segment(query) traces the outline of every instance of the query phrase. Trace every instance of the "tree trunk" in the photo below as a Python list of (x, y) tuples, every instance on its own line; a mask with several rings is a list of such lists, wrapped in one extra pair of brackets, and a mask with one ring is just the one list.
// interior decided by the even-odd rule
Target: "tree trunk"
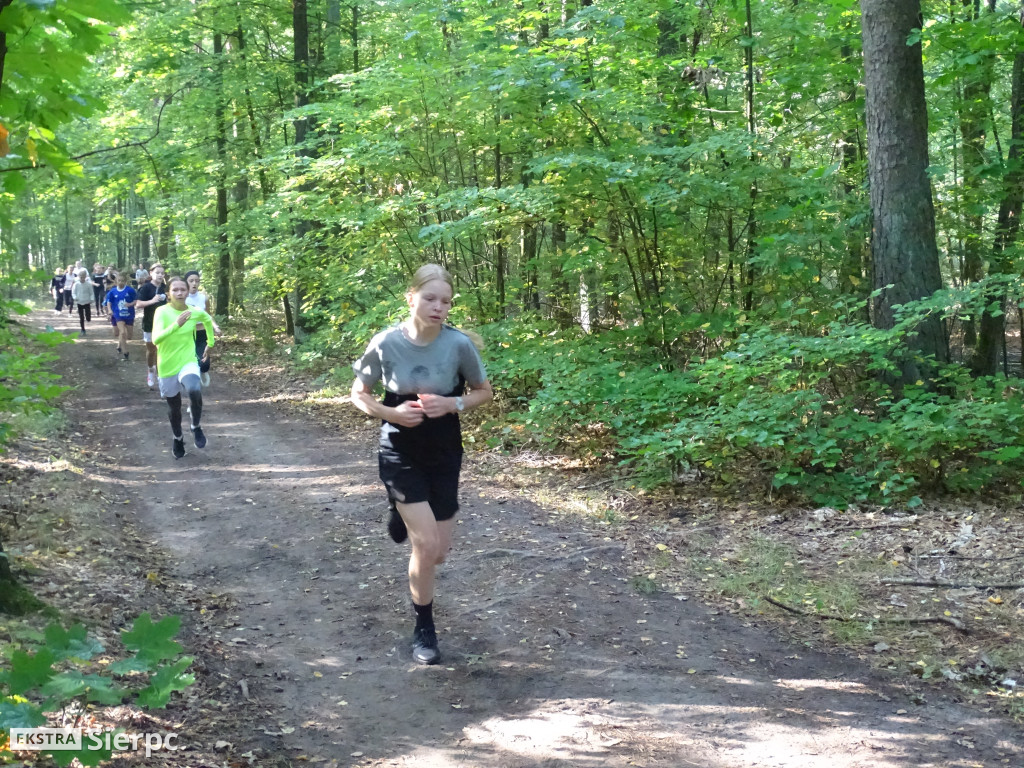
[[(4, 66), (5, 60), (8, 49), (6, 43), (6, 33), (3, 28), (0, 28), (0, 91), (3, 86)], [(0, 0), (0, 14), (2, 14), (4, 9), (8, 6), (12, 4), (13, 0)]]
[[(920, 0), (861, 0), (865, 79), (869, 177), (872, 218), (872, 255), (875, 289), (882, 289), (874, 305), (874, 324), (881, 329), (895, 326), (894, 306), (931, 295), (942, 287), (935, 233), (934, 209), (928, 175), (928, 148), (927, 117), (921, 44), (908, 45), (908, 36), (921, 25)], [(943, 363), (948, 357), (947, 344), (939, 318), (934, 317), (924, 320), (908, 341), (916, 350)], [(917, 362), (905, 362), (902, 379), (912, 381), (929, 376)]]
[(227, 184), (227, 139), (225, 94), (223, 84), (223, 59), (224, 49), (222, 36), (219, 32), (214, 34), (214, 49), (217, 87), (215, 115), (216, 146), (219, 168), (217, 180), (216, 195), (217, 250), (218, 258), (217, 283), (215, 306), (218, 315), (227, 316), (230, 311), (230, 295), (231, 261), (227, 225), (228, 221)]
[[(754, 305), (754, 289), (758, 272), (754, 262), (757, 252), (757, 222), (756, 213), (757, 185), (756, 180), (751, 183), (749, 194), (750, 201), (746, 227), (747, 239), (747, 246), (743, 308), (749, 313)], [(751, 146), (750, 161), (753, 166), (757, 161), (755, 106), (753, 46), (752, 12), (750, 0), (746, 0), (745, 8), (746, 14), (746, 29), (747, 43), (744, 51), (746, 70), (746, 104), (747, 130), (750, 136)]]
[[(983, 238), (984, 234), (982, 176), (982, 169), (985, 162), (986, 130), (991, 108), (990, 97), (993, 57), (986, 52), (978, 66), (972, 68), (964, 79), (960, 115), (960, 128), (962, 143), (963, 171), (963, 199), (966, 209), (965, 218), (966, 239), (964, 243), (962, 279), (965, 283), (979, 281), (983, 276)], [(976, 344), (975, 318), (968, 316), (963, 319), (965, 353)], [(968, 21), (977, 21), (979, 12), (974, 0), (961, 0), (966, 12)]]
[[(246, 256), (249, 250), (250, 238), (249, 227), (243, 225), (243, 231), (235, 235), (232, 245), (231, 268), (231, 295), (232, 311), (239, 310), (244, 312), (245, 304), (244, 286), (246, 282), (244, 278), (246, 266)], [(245, 221), (245, 213), (249, 208), (250, 186), (247, 177), (243, 177), (238, 180), (234, 186), (233, 198), (236, 221)]]
[[(307, 4), (305, 0), (293, 0), (294, 77), (296, 86), (294, 102), (296, 107), (302, 107), (308, 105), (309, 66)], [(299, 269), (301, 262), (301, 254), (306, 247), (305, 236), (311, 229), (310, 222), (300, 217), (295, 226), (295, 233), (297, 241), (297, 251), (293, 258), (293, 288), (291, 298), (293, 303), (292, 310), (293, 337), (300, 342), (309, 335), (303, 323), (302, 310), (304, 296)], [(309, 151), (302, 148), (308, 132), (308, 122), (306, 118), (299, 118), (294, 121), (295, 141), (299, 155), (307, 156)], [(303, 185), (303, 190), (309, 185)]]
[(249, 80), (249, 69), (246, 48), (246, 41), (244, 32), (240, 19), (236, 29), (237, 43), (244, 81), (244, 89), (245, 107), (253, 144), (253, 155), (258, 162), (258, 175), (260, 182), (261, 200), (266, 202), (274, 190), (267, 173), (265, 165), (262, 161), (264, 156), (261, 133), (256, 118), (255, 110)]
[[(857, 310), (852, 314), (863, 322), (868, 322), (870, 318), (867, 283), (865, 279), (866, 261), (863, 230), (859, 228), (852, 228), (847, 236), (840, 277), (840, 289), (844, 295), (857, 297)], [(857, 189), (862, 185), (861, 154), (859, 131), (859, 121), (856, 117), (855, 104), (857, 97), (857, 83), (852, 77), (846, 83), (843, 95), (844, 117), (848, 122), (848, 127), (843, 136), (841, 157), (843, 192), (847, 198), (854, 199)], [(853, 59), (853, 47), (845, 42), (840, 49), (844, 63)]]
[(341, 23), (340, 0), (326, 0), (325, 58), (328, 73), (340, 71), (340, 59), (341, 47), (340, 43)]
[[(1011, 138), (1007, 162), (1007, 172), (1004, 179), (1003, 198), (1000, 205), (991, 259), (990, 274), (1010, 272), (1012, 268), (1006, 253), (1018, 236), (1020, 225), (1020, 217), (1024, 203), (1024, 170), (1021, 165), (1024, 158), (1024, 77), (1024, 52), (1018, 52), (1015, 56), (1013, 65), (1011, 99)], [(984, 311), (981, 318), (978, 343), (975, 355), (971, 362), (972, 372), (978, 375), (993, 375), (997, 371), (999, 350), (1003, 342), (1005, 317), (1002, 311), (1006, 296), (1001, 289), (986, 295), (986, 304), (990, 307), (995, 304), (997, 311)], [(1021, 22), (1024, 26), (1024, 4), (1022, 4)]]
[[(506, 317), (506, 291), (505, 284), (506, 258), (503, 229), (499, 227), (494, 234), (495, 249), (496, 305), (496, 317), (500, 320)], [(494, 152), (494, 181), (495, 189), (502, 189), (502, 152), (500, 140), (495, 143)], [(500, 130), (501, 117), (499, 112), (496, 119), (496, 130)]]

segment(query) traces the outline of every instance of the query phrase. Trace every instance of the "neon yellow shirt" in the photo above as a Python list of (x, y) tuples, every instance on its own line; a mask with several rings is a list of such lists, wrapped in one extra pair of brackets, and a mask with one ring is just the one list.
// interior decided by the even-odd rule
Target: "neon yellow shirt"
[[(209, 328), (213, 328), (213, 318), (206, 312), (192, 306), (180, 311), (168, 304), (158, 308), (154, 316), (152, 339), (157, 348), (158, 360), (158, 377), (163, 378), (176, 376), (184, 366), (191, 362), (196, 362), (195, 335), (197, 323), (202, 323)], [(191, 315), (180, 328), (176, 320), (185, 311), (191, 311)], [(207, 341), (208, 346), (213, 348), (215, 341), (211, 335)]]

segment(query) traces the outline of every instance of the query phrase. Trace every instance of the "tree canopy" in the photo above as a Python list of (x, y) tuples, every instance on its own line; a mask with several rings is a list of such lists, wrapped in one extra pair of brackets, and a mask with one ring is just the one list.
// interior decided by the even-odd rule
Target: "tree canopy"
[[(531, 441), (622, 464), (642, 482), (670, 482), (693, 470), (727, 480), (754, 469), (775, 489), (794, 486), (823, 502), (913, 496), (921, 487), (978, 490), (1020, 475), (1020, 403), (1020, 120), (1024, 42), (1019, 2), (848, 2), (833, 0), (516, 0), (368, 0), (247, 4), (217, 0), (119, 5), (109, 0), (0, 0), (0, 99), (1, 269), (48, 271), (79, 259), (127, 266), (161, 260), (171, 271), (202, 267), (220, 315), (251, 317), (280, 311), (303, 356), (349, 360), (374, 331), (400, 314), (405, 280), (425, 260), (444, 264), (457, 280), (457, 321), (479, 328), (489, 340), (488, 367), (510, 413), (489, 438), (497, 445)], [(904, 108), (894, 70), (871, 70), (872, 63), (909, 51), (916, 57), (917, 133), (883, 133), (874, 117)], [(914, 177), (930, 205), (912, 209), (892, 152), (901, 148), (924, 159)], [(869, 109), (888, 79), (897, 95)], [(903, 291), (903, 282), (928, 272), (922, 289)], [(899, 7), (899, 24), (882, 12)]]

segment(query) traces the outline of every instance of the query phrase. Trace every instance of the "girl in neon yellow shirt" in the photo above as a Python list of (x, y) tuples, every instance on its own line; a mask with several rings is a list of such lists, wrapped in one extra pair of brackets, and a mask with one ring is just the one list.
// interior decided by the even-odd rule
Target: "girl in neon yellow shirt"
[[(175, 458), (183, 458), (185, 451), (182, 429), (181, 396), (184, 391), (190, 399), (191, 429), (196, 447), (202, 449), (208, 444), (200, 425), (203, 404), (199, 361), (196, 357), (195, 334), (197, 322), (213, 328), (213, 319), (207, 312), (189, 307), (184, 303), (190, 289), (182, 277), (173, 277), (168, 284), (169, 303), (157, 309), (154, 317), (152, 338), (157, 350), (157, 371), (161, 396), (167, 400), (173, 437), (172, 452)], [(214, 338), (207, 340), (210, 347), (214, 346)]]

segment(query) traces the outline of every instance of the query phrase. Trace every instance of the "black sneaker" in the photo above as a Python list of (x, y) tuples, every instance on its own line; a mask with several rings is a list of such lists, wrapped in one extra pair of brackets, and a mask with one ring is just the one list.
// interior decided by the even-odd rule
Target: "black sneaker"
[(417, 628), (414, 633), (412, 647), (412, 655), (414, 660), (422, 664), (429, 665), (433, 665), (439, 663), (441, 657), (439, 651), (435, 628), (431, 627)]
[(185, 446), (183, 437), (179, 438), (173, 438), (172, 445), (172, 454), (177, 460), (185, 456)]
[(402, 543), (407, 539), (408, 533), (404, 521), (396, 509), (392, 507), (390, 513), (387, 525), (387, 529), (390, 536), (396, 543)]
[(191, 427), (196, 448), (202, 449), (206, 447), (207, 443), (207, 439), (200, 426)]

